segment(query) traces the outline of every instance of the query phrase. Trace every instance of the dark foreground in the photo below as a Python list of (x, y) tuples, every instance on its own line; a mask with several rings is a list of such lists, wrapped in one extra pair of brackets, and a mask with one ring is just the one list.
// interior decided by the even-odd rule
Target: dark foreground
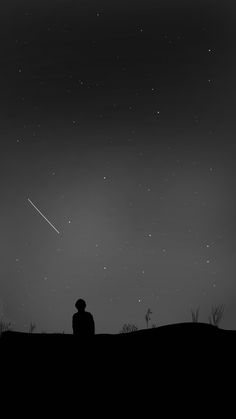
[(112, 369), (120, 371), (120, 367), (124, 370), (131, 370), (137, 366), (141, 369), (146, 369), (147, 365), (153, 370), (161, 371), (163, 364), (177, 366), (181, 363), (183, 365), (190, 360), (192, 364), (200, 362), (209, 365), (214, 361), (221, 365), (224, 356), (228, 356), (224, 361), (236, 361), (236, 331), (222, 329), (203, 323), (178, 323), (156, 328), (123, 334), (98, 334), (85, 340), (81, 340), (71, 334), (24, 333), (11, 331), (4, 332), (0, 340), (0, 353), (7, 362), (19, 365), (22, 361), (26, 367), (35, 368), (39, 365), (60, 368), (74, 367), (74, 371), (86, 372), (91, 367), (95, 367), (110, 371)]
[[(150, 398), (155, 403), (159, 404), (163, 402), (162, 398), (167, 396), (183, 398), (187, 404), (186, 393), (195, 398), (199, 392), (209, 402), (213, 396), (216, 402), (230, 383), (232, 377), (234, 381), (236, 369), (236, 331), (226, 331), (204, 323), (181, 323), (125, 334), (110, 335), (106, 334), (96, 335), (86, 341), (81, 341), (72, 335), (60, 334), (31, 334), (15, 332), (4, 332), (0, 341), (2, 382), (10, 381), (10, 386), (17, 384), (19, 391), (24, 391), (25, 397), (33, 391), (44, 400), (44, 394), (56, 394), (71, 400), (72, 405), (76, 400), (80, 406), (88, 395), (90, 401), (86, 408), (94, 408), (94, 400), (98, 397), (105, 407), (110, 400), (117, 400), (117, 408), (128, 401), (138, 414), (139, 406)], [(165, 408), (173, 408), (171, 403)], [(55, 406), (58, 410), (58, 399)]]

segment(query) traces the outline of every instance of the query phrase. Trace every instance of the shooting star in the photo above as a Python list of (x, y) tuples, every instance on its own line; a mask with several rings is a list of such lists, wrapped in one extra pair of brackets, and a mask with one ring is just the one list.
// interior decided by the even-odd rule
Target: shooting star
[(39, 213), (54, 229), (59, 235), (60, 233), (53, 225), (40, 211), (28, 197), (28, 200), (31, 204)]

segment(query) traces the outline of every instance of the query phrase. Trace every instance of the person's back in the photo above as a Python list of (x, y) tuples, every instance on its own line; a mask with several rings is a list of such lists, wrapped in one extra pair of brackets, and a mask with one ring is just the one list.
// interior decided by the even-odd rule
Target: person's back
[(95, 326), (93, 317), (91, 313), (85, 311), (86, 304), (84, 300), (80, 299), (76, 302), (76, 304), (75, 305), (78, 311), (78, 312), (73, 315), (72, 322), (73, 334), (80, 337), (84, 337), (93, 336), (95, 333)]

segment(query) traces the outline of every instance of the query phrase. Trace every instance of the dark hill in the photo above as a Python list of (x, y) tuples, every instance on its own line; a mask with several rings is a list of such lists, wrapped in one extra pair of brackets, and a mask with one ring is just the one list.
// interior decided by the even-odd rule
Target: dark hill
[(65, 361), (79, 365), (81, 359), (97, 365), (102, 361), (104, 366), (115, 359), (117, 364), (130, 362), (130, 367), (132, 363), (137, 362), (141, 365), (145, 362), (146, 357), (156, 360), (157, 358), (168, 359), (168, 363), (173, 361), (177, 358), (184, 360), (194, 358), (203, 360), (207, 357), (212, 359), (219, 357), (219, 352), (226, 352), (228, 357), (232, 353), (236, 353), (236, 331), (227, 331), (205, 323), (178, 323), (169, 325), (122, 334), (98, 334), (84, 341), (82, 341), (71, 334), (55, 334), (24, 333), (11, 331), (3, 332), (0, 342), (0, 350), (5, 357), (21, 357), (25, 362), (36, 359), (40, 362), (48, 363), (59, 362), (63, 364)]
[[(99, 334), (83, 342), (69, 334), (31, 334), (16, 332), (4, 332), (0, 340), (1, 370), (1, 381), (11, 394), (14, 387), (14, 394), (19, 392), (25, 400), (30, 396), (36, 399), (36, 406), (45, 404), (46, 396), (58, 413), (65, 399), (68, 406), (75, 403), (79, 408), (87, 396), (90, 400), (86, 405), (86, 409), (95, 408), (96, 413), (100, 404), (100, 413), (104, 415), (104, 409), (111, 400), (113, 404), (112, 413), (105, 413), (111, 418), (118, 408), (124, 413), (123, 406), (128, 403), (135, 414), (139, 414), (141, 404), (147, 409), (154, 407), (159, 415), (161, 404), (177, 413), (183, 410), (183, 406), (191, 399), (195, 410), (196, 406), (201, 407), (206, 402), (217, 409), (217, 395), (222, 393), (222, 389), (228, 393), (228, 387), (235, 375), (236, 343), (236, 331), (228, 331), (203, 323), (181, 323), (124, 334)], [(174, 402), (178, 398), (179, 408)], [(57, 394), (54, 400), (52, 394)]]

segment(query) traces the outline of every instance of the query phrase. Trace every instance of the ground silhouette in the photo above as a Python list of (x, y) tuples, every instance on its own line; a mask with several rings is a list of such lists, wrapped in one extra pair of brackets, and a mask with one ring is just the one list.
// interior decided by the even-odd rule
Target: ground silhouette
[(227, 352), (229, 357), (232, 351), (235, 357), (236, 349), (236, 331), (232, 330), (225, 330), (206, 323), (197, 323), (187, 322), (167, 325), (149, 329), (143, 329), (128, 333), (120, 334), (91, 334), (86, 337), (77, 335), (60, 333), (27, 333), (11, 331), (4, 331), (0, 340), (0, 350), (7, 358), (12, 353), (22, 356), (25, 359), (38, 356), (38, 361), (43, 360), (47, 362), (53, 361), (59, 358), (61, 363), (64, 362), (64, 356), (67, 360), (75, 358), (79, 359), (89, 359), (90, 363), (96, 363), (104, 362), (104, 367), (111, 362), (115, 365), (129, 363), (129, 367), (136, 362), (141, 365), (146, 363), (146, 358), (153, 359), (165, 359), (169, 363), (174, 362), (178, 358), (183, 360), (187, 359), (195, 359), (195, 363), (201, 358), (204, 362), (205, 358), (209, 361), (216, 358), (218, 363), (223, 352)]
[[(30, 391), (33, 383), (37, 383), (38, 395), (45, 394), (45, 387), (50, 395), (52, 390), (59, 394), (63, 388), (63, 393), (68, 394), (80, 403), (89, 396), (89, 401), (86, 408), (94, 406), (96, 412), (98, 404), (93, 402), (97, 397), (104, 407), (111, 400), (114, 408), (123, 410), (123, 403), (129, 403), (134, 412), (140, 413), (140, 402), (148, 409), (148, 401), (159, 409), (162, 398), (168, 399), (166, 406), (171, 405), (174, 395), (187, 404), (187, 394), (195, 404), (197, 399), (201, 405), (205, 393), (211, 407), (217, 401), (209, 394), (217, 392), (221, 393), (222, 387), (226, 388), (228, 381), (228, 374), (234, 376), (235, 371), (236, 337), (236, 331), (224, 330), (212, 325), (203, 323), (178, 323), (121, 334), (97, 334), (85, 338), (81, 338), (71, 334), (56, 333), (52, 334), (32, 333), (25, 333), (10, 331), (3, 332), (0, 339), (1, 373), (2, 382), (10, 381), (9, 390), (14, 382), (18, 382), (18, 389), (22, 388), (26, 395), (26, 388)], [(56, 404), (59, 411), (60, 400)]]

